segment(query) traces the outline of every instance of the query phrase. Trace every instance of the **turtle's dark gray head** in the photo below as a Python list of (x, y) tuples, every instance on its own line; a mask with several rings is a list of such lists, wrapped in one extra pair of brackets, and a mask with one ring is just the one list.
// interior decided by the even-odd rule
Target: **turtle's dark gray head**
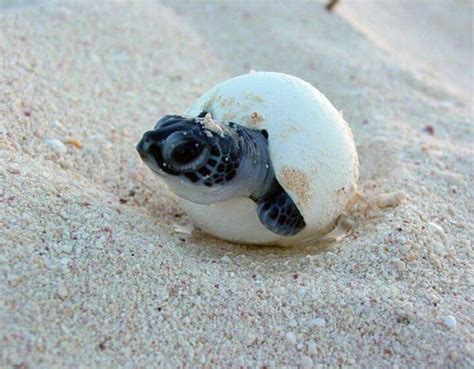
[(210, 203), (220, 201), (224, 192), (229, 197), (229, 191), (236, 186), (224, 186), (233, 180), (237, 173), (240, 163), (240, 152), (238, 134), (231, 129), (232, 123), (226, 131), (217, 132), (206, 128), (203, 122), (204, 114), (196, 118), (187, 118), (175, 115), (167, 115), (160, 119), (153, 130), (145, 133), (136, 148), (142, 159), (152, 171), (164, 179), (172, 190), (180, 196), (194, 202), (203, 203)]

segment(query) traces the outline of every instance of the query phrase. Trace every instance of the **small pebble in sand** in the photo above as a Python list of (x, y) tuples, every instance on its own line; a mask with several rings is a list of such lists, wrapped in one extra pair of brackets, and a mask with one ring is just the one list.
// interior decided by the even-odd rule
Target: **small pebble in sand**
[(187, 224), (183, 225), (177, 224), (176, 226), (175, 224), (174, 231), (177, 233), (185, 234), (187, 235), (191, 235), (192, 233), (194, 228), (192, 224)]
[(285, 336), (286, 340), (292, 345), (296, 344), (296, 337), (294, 333), (292, 332), (287, 332)]
[(433, 245), (433, 249), (435, 253), (441, 256), (444, 255), (445, 251), (445, 246), (440, 242), (434, 242)]
[(57, 289), (57, 294), (60, 299), (63, 300), (68, 296), (68, 290), (64, 282), (65, 281), (61, 281), (63, 280), (59, 281)]
[(390, 193), (379, 195), (376, 199), (376, 203), (379, 208), (383, 208), (392, 207), (399, 205), (406, 197), (405, 193), (401, 192), (392, 192), (394, 193)]
[(303, 356), (301, 360), (301, 366), (304, 368), (312, 368), (314, 364), (312, 359), (308, 356)]
[(436, 233), (442, 237), (444, 239), (448, 238), (447, 237), (446, 234), (443, 229), (442, 227), (435, 223), (431, 222), (428, 223), (428, 228), (434, 233)]
[(403, 272), (406, 270), (406, 265), (403, 261), (399, 260), (398, 259), (395, 263), (396, 267), (397, 267), (398, 271), (402, 273)]
[(7, 282), (8, 280), (9, 285), (13, 286), (17, 286), (20, 282), (21, 281), (21, 277), (17, 274), (10, 272), (8, 272), (6, 276)]
[(453, 362), (457, 362), (459, 359), (459, 353), (457, 351), (453, 351), (449, 353), (449, 357)]
[(405, 255), (410, 251), (411, 247), (411, 245), (409, 244), (405, 244), (400, 247), (400, 252), (404, 255)]
[(306, 292), (305, 288), (302, 287), (298, 289), (298, 294), (300, 298), (303, 298), (305, 296)]
[(423, 128), (423, 132), (425, 132), (429, 134), (430, 135), (434, 135), (435, 131), (433, 127), (434, 126), (428, 125), (427, 125)]
[(17, 164), (13, 163), (7, 169), (9, 173), (15, 175), (19, 175), (21, 173), (20, 170), (19, 166)]
[(311, 320), (310, 325), (314, 327), (322, 327), (326, 326), (326, 322), (324, 318), (316, 318)]
[(290, 319), (288, 323), (290, 327), (296, 327), (298, 325), (296, 320), (294, 319)]
[(46, 139), (44, 142), (46, 145), (48, 147), (55, 152), (59, 154), (62, 154), (67, 152), (67, 148), (60, 140), (56, 139)]
[(455, 317), (451, 315), (448, 315), (444, 317), (443, 320), (444, 323), (448, 328), (453, 329), (456, 327), (457, 323), (457, 321)]
[(65, 143), (69, 145), (73, 146), (79, 149), (80, 148), (82, 148), (82, 143), (77, 139), (70, 139), (65, 142)]
[(273, 290), (274, 294), (277, 296), (282, 296), (286, 295), (287, 291), (287, 289), (285, 287), (281, 286), (277, 287), (276, 286)]
[(409, 255), (405, 255), (407, 256), (405, 257), (408, 262), (412, 262), (416, 260), (417, 258), (417, 256), (413, 254), (407, 254)]
[(339, 0), (329, 0), (326, 4), (325, 8), (326, 8), (327, 11), (331, 12), (333, 11), (335, 6), (338, 4)]
[(51, 123), (52, 125), (52, 126), (59, 129), (63, 129), (64, 127), (62, 123), (57, 120), (55, 120)]
[(221, 259), (221, 261), (226, 262), (224, 263), (228, 263), (232, 260), (226, 255), (224, 255)]
[(62, 249), (61, 247), (62, 252), (69, 254), (71, 253), (73, 249), (73, 245), (70, 243), (65, 243), (62, 247)]
[(308, 353), (311, 354), (316, 354), (317, 352), (317, 347), (315, 342), (311, 340), (312, 341), (309, 341), (307, 345), (308, 347)]

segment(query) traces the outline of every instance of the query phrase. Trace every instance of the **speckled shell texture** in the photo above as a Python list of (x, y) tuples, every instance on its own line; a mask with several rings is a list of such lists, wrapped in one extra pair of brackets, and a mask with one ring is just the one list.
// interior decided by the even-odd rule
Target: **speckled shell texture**
[(266, 72), (255, 72), (236, 77), (219, 84), (200, 97), (184, 114), (193, 117), (205, 110), (211, 112), (214, 119), (221, 121), (230, 121), (256, 129), (266, 129), (269, 134), (269, 148), (277, 179), (293, 199), (304, 217), (306, 224), (305, 229), (296, 236), (288, 237), (279, 236), (265, 229), (257, 217), (256, 204), (248, 198), (237, 199), (208, 206), (199, 205), (184, 201), (183, 206), (197, 225), (205, 231), (215, 236), (231, 241), (243, 243), (262, 244), (296, 245), (306, 239), (328, 232), (355, 193), (358, 176), (358, 159), (351, 131), (342, 116), (326, 98), (323, 94), (308, 83), (296, 77), (280, 73)]

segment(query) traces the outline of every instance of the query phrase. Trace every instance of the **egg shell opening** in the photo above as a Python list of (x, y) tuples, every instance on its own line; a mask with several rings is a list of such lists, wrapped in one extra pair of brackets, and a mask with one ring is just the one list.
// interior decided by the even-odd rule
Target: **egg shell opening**
[(296, 77), (285, 74), (272, 72), (254, 72), (227, 80), (217, 85), (196, 100), (192, 106), (184, 112), (184, 116), (195, 117), (203, 111), (209, 111), (216, 121), (231, 121), (247, 127), (266, 130), (269, 134), (269, 150), (277, 179), (294, 201), (304, 218), (306, 226), (300, 233), (291, 237), (280, 236), (269, 231), (259, 221), (256, 210), (256, 204), (248, 198), (241, 198), (205, 206), (183, 201), (183, 206), (195, 223), (205, 231), (217, 237), (240, 243), (293, 245), (312, 237), (326, 233), (332, 228), (335, 222), (355, 193), (359, 172), (358, 159), (351, 131), (341, 115), (321, 92), (308, 83)]

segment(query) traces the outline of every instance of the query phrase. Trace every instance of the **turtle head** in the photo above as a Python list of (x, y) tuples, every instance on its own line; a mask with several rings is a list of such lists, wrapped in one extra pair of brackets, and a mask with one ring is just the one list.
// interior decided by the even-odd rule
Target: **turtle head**
[(167, 115), (158, 121), (154, 129), (145, 133), (136, 148), (141, 157), (144, 161), (153, 171), (159, 175), (163, 175), (178, 176), (182, 174), (196, 171), (205, 165), (210, 155), (212, 142), (211, 138), (206, 135), (200, 124), (196, 124), (195, 120), (173, 115)]
[(239, 147), (238, 140), (230, 133), (216, 132), (205, 127), (203, 123), (204, 114), (202, 114), (197, 118), (187, 118), (176, 115), (167, 115), (160, 119), (153, 130), (145, 133), (136, 148), (142, 159), (151, 170), (165, 180), (172, 191), (179, 196), (196, 203), (211, 203), (219, 201), (222, 196), (225, 183), (230, 181), (235, 177), (237, 168), (239, 164)]

